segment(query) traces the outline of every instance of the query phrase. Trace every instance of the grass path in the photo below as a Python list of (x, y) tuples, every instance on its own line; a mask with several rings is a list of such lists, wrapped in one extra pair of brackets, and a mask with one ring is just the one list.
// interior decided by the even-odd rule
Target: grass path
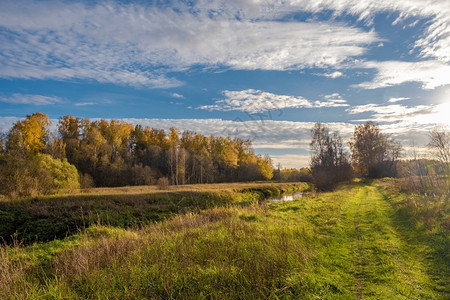
[[(427, 260), (423, 248), (408, 242), (405, 236), (408, 227), (399, 227), (400, 221), (395, 210), (380, 191), (375, 186), (361, 186), (351, 190), (343, 204), (340, 219), (336, 226), (332, 228), (329, 242), (330, 246), (325, 252), (325, 257), (320, 257), (321, 262), (325, 262), (326, 272), (339, 272), (343, 281), (340, 285), (348, 288), (347, 292), (352, 291), (352, 298), (359, 299), (432, 299), (436, 298), (435, 290), (440, 287), (434, 287), (430, 275), (434, 274), (432, 266)], [(341, 265), (339, 269), (330, 268), (336, 262)], [(348, 298), (350, 293), (342, 293), (342, 298)], [(351, 283), (347, 280), (351, 279)]]

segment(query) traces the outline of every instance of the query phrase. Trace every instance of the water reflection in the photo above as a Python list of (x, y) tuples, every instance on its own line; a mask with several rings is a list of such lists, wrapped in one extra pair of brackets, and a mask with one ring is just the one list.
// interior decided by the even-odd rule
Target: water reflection
[(287, 201), (291, 201), (295, 199), (301, 198), (303, 196), (303, 192), (299, 192), (292, 194), (288, 195), (284, 195), (279, 198), (274, 198), (269, 200), (269, 201), (274, 202)]

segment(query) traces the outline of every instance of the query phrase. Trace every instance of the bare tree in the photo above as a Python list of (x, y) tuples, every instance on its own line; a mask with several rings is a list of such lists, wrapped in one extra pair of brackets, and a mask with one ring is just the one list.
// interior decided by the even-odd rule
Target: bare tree
[(352, 177), (352, 169), (349, 160), (349, 155), (344, 149), (342, 140), (336, 131), (331, 135), (328, 128), (323, 123), (316, 123), (311, 131), (312, 139), (310, 145), (312, 155), (310, 167), (312, 172), (313, 180), (316, 185), (319, 189), (328, 189), (333, 187), (337, 182), (347, 180)]
[(450, 159), (450, 132), (446, 127), (442, 126), (437, 126), (431, 130), (428, 135), (430, 140), (428, 147), (432, 149), (435, 154), (436, 158), (446, 166), (447, 171), (447, 175), (448, 175)]

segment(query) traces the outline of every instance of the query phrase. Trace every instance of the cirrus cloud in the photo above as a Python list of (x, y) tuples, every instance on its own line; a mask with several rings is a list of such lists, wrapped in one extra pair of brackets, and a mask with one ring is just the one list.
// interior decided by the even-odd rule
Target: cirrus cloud
[(431, 1), (411, 0), (318, 0), (314, 1), (294, 0), (277, 1), (265, 0), (255, 1), (251, 0), (233, 1), (211, 0), (197, 0), (195, 5), (202, 8), (219, 14), (238, 15), (242, 18), (256, 19), (261, 18), (277, 18), (293, 12), (303, 11), (315, 14), (323, 12), (332, 12), (332, 19), (344, 15), (356, 15), (359, 21), (363, 21), (368, 25), (372, 25), (377, 14), (383, 13), (398, 14), (392, 25), (406, 27), (417, 26), (418, 19), (427, 23), (425, 30), (411, 46), (411, 51), (418, 50), (421, 57), (436, 59), (445, 62), (450, 62), (450, 22), (450, 6), (447, 0), (435, 0)]
[(178, 86), (184, 83), (166, 75), (171, 71), (181, 71), (196, 65), (220, 66), (238, 70), (291, 70), (304, 68), (337, 66), (352, 57), (365, 54), (368, 45), (380, 40), (376, 33), (334, 22), (310, 23), (306, 22), (265, 20), (238, 20), (225, 15), (211, 16), (208, 11), (200, 9), (194, 14), (190, 8), (178, 3), (174, 9), (133, 3), (99, 2), (89, 5), (78, 2), (59, 2), (33, 1), (18, 1), (0, 3), (0, 78), (46, 79), (84, 79), (140, 87), (158, 87), (165, 88)]
[[(348, 60), (365, 54), (372, 43), (379, 43), (383, 41), (374, 30), (368, 31), (334, 21), (339, 15), (353, 15), (369, 24), (378, 13), (399, 13), (392, 25), (416, 26), (419, 19), (430, 24), (409, 50), (418, 51), (421, 57), (437, 59), (418, 63), (398, 62), (370, 62), (362, 65), (363, 68), (378, 68), (378, 74), (372, 82), (364, 82), (356, 86), (369, 89), (395, 85), (413, 81), (422, 83), (425, 89), (432, 89), (449, 83), (440, 74), (448, 71), (450, 36), (450, 11), (447, 1), (387, 0), (371, 0), (362, 2), (357, 0), (285, 1), (195, 1), (188, 3), (181, 1), (169, 1), (167, 5), (158, 6), (140, 3), (122, 3), (103, 1), (90, 4), (79, 2), (17, 0), (13, 2), (3, 1), (0, 5), (0, 78), (53, 79), (60, 80), (79, 79), (139, 87), (166, 88), (181, 86), (182, 82), (168, 75), (172, 71), (185, 70), (197, 65), (212, 67), (223, 67), (238, 70), (297, 70), (307, 68), (331, 68), (342, 67)], [(316, 15), (327, 10), (333, 13), (327, 22), (298, 22), (291, 19), (278, 21), (293, 12), (309, 12)], [(316, 73), (331, 78), (342, 77), (342, 72), (336, 71), (329, 73)], [(398, 80), (393, 71), (394, 67), (401, 67), (405, 72)]]
[(59, 103), (63, 102), (62, 101), (61, 97), (51, 96), (38, 95), (28, 94), (24, 94), (16, 93), (8, 96), (0, 96), (0, 101), (3, 102), (13, 104), (30, 104), (39, 106), (40, 105), (49, 105)]

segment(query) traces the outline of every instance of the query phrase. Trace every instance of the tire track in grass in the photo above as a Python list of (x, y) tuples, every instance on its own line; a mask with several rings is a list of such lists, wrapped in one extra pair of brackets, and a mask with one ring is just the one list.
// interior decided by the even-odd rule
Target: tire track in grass
[(359, 188), (358, 192), (350, 201), (348, 208), (351, 212), (344, 223), (347, 233), (354, 237), (350, 244), (354, 265), (355, 299), (361, 299), (365, 298), (380, 299), (434, 299), (428, 285), (430, 279), (424, 271), (423, 261), (421, 257), (415, 253), (409, 244), (405, 243), (393, 224), (394, 210), (376, 188), (372, 186), (364, 186)]
[[(315, 253), (312, 263), (304, 270), (302, 299), (449, 299), (433, 287), (437, 284), (428, 270), (426, 260), (426, 253), (420, 251), (420, 247), (426, 246), (426, 242), (417, 240), (413, 244), (405, 235), (404, 229), (398, 227), (399, 217), (389, 199), (384, 196), (376, 186), (355, 183), (350, 186), (346, 186), (334, 192), (319, 194), (314, 197), (302, 199), (303, 209), (296, 210), (295, 214), (300, 214), (315, 238), (313, 245)], [(413, 227), (411, 231), (416, 232)]]
[[(353, 260), (354, 274), (353, 272), (354, 279), (355, 293), (356, 299), (362, 299), (362, 285), (361, 281), (362, 271), (361, 261), (363, 254), (362, 250), (361, 231), (359, 223), (360, 223), (360, 202), (356, 203), (355, 213), (353, 219), (353, 223), (355, 234), (355, 243), (353, 256)], [(358, 193), (355, 197), (356, 197), (360, 194)]]

